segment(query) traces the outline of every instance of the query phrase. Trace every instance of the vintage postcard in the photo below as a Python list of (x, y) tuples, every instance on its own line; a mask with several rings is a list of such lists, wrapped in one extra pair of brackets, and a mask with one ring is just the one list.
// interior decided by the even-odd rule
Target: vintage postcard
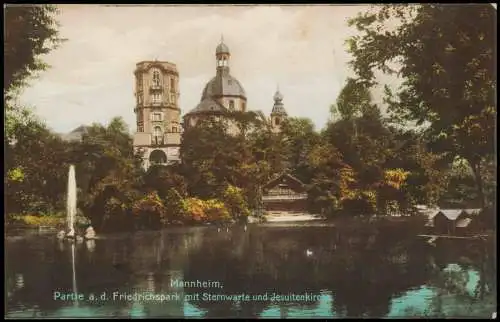
[(483, 4), (285, 5), (110, 5), (84, 4), (48, 5), (5, 4), (4, 8), (4, 83), (5, 319), (77, 318), (496, 318), (496, 101), (497, 5)]

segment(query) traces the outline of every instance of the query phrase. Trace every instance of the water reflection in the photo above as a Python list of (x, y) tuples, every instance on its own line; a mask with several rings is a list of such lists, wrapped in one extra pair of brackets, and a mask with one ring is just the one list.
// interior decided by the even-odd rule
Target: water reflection
[[(101, 240), (80, 244), (60, 244), (52, 235), (6, 239), (6, 271), (7, 317), (284, 317), (406, 317), (410, 316), (433, 317), (490, 317), (495, 308), (496, 298), (496, 274), (492, 249), (454, 243), (430, 247), (420, 240), (413, 238), (407, 239), (375, 230), (364, 232), (341, 232), (333, 227), (323, 226), (288, 227), (281, 225), (237, 227), (219, 232), (217, 228), (170, 229), (165, 231), (109, 236)], [(223, 288), (184, 287), (180, 285), (172, 285), (171, 280), (186, 281), (222, 281)], [(208, 301), (203, 299), (204, 293), (214, 297), (243, 293), (257, 300), (228, 300)], [(85, 300), (77, 302), (53, 299), (55, 291), (84, 294)], [(171, 297), (164, 301), (125, 296), (148, 293)], [(314, 297), (296, 300), (285, 298), (273, 298), (273, 293), (287, 296), (308, 294)], [(94, 294), (95, 300), (87, 299), (90, 294)], [(115, 299), (113, 294), (124, 295)]]

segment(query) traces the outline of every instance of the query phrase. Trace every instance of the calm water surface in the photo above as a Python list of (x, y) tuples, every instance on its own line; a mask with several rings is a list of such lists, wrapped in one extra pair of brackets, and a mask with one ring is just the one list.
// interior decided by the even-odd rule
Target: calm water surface
[[(402, 238), (386, 232), (348, 233), (327, 225), (275, 225), (225, 228), (183, 228), (131, 234), (107, 235), (96, 241), (77, 244), (56, 241), (55, 233), (24, 233), (6, 237), (6, 318), (81, 317), (340, 317), (469, 317), (489, 318), (496, 309), (496, 280), (495, 259), (492, 250), (467, 242), (443, 242), (432, 248), (419, 238)], [(191, 288), (172, 285), (172, 281), (213, 281), (214, 287)], [(245, 298), (210, 301), (208, 295), (212, 297), (244, 294)], [(56, 292), (63, 294), (81, 294), (81, 300), (55, 298)], [(164, 301), (137, 298), (148, 294), (163, 295)], [(289, 295), (302, 296), (307, 292), (308, 298), (294, 299)], [(273, 294), (280, 294), (282, 298), (272, 298)], [(89, 299), (91, 293), (96, 297), (93, 301)], [(123, 296), (113, 300), (113, 294)], [(124, 298), (127, 294), (136, 298)]]

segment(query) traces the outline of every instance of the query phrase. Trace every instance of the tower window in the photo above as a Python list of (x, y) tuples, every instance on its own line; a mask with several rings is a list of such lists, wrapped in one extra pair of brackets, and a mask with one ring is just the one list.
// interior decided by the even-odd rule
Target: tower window
[(161, 127), (157, 126), (155, 126), (153, 132), (153, 143), (156, 144), (161, 144), (163, 143), (163, 139)]
[(241, 104), (241, 109), (244, 113), (246, 109), (246, 104), (247, 103), (243, 102)]
[(137, 90), (138, 92), (142, 92), (143, 88), (143, 84), (142, 75), (138, 77), (137, 80)]
[(152, 96), (152, 102), (155, 103), (161, 103), (161, 94), (159, 93), (153, 93)]
[(170, 96), (170, 103), (175, 104), (176, 93), (175, 95), (175, 93), (171, 93)]
[(281, 119), (277, 118), (275, 120), (275, 124), (277, 127), (280, 123), (280, 120)]
[(175, 80), (172, 76), (170, 79), (170, 90), (171, 92), (175, 92)]
[(172, 127), (172, 132), (175, 133), (179, 132), (178, 131), (177, 127), (175, 126)]
[(141, 124), (139, 127), (138, 125), (138, 132), (144, 132), (144, 128)]
[(143, 102), (143, 95), (144, 94), (141, 93), (137, 94), (137, 101), (140, 106)]
[(162, 120), (162, 116), (161, 113), (153, 113), (153, 121), (160, 121)]
[(160, 72), (158, 70), (154, 70), (153, 73), (153, 78), (152, 80), (153, 86), (160, 86)]
[(234, 111), (235, 105), (234, 107), (234, 102), (235, 101), (231, 100), (229, 102), (229, 109), (230, 111)]

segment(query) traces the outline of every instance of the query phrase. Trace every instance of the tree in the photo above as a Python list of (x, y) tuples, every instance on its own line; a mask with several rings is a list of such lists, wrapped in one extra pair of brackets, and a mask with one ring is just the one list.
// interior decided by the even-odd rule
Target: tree
[(48, 213), (64, 209), (64, 202), (66, 189), (68, 166), (67, 144), (56, 135), (52, 133), (41, 123), (29, 119), (26, 124), (18, 123), (12, 128), (12, 134), (17, 140), (5, 145), (5, 166), (6, 206), (7, 212), (25, 212)]
[(183, 198), (179, 192), (174, 188), (170, 188), (167, 193), (164, 204), (166, 205), (166, 217), (169, 223), (177, 224), (181, 224), (186, 219), (186, 215), (183, 208)]
[(160, 229), (164, 225), (168, 224), (167, 209), (162, 200), (157, 193), (153, 191), (145, 195), (142, 199), (138, 200), (133, 204), (132, 211), (136, 217), (136, 221), (143, 227), (151, 229), (152, 228)]
[[(267, 153), (275, 146), (268, 144), (274, 139), (266, 129), (265, 123), (257, 113), (252, 115), (239, 113), (231, 116), (251, 117), (253, 126), (252, 130), (245, 135), (232, 135), (228, 133), (227, 123), (207, 117), (199, 121), (196, 127), (188, 128), (183, 134), (180, 153), (183, 161), (182, 166), (182, 172), (186, 179), (189, 195), (203, 199), (220, 198), (228, 185), (234, 186), (241, 189), (246, 201), (253, 206), (257, 203), (257, 195), (258, 187), (264, 183), (269, 177), (270, 165), (273, 161), (278, 162), (280, 161), (272, 158), (279, 156), (275, 153)], [(245, 128), (239, 122), (248, 122), (247, 118), (243, 119), (233, 119), (240, 128)]]
[(58, 35), (57, 23), (53, 17), (57, 10), (53, 5), (17, 5), (11, 4), (4, 7), (5, 30), (4, 35), (4, 94), (5, 128), (4, 146), (6, 157), (5, 173), (7, 192), (7, 212), (53, 212), (61, 203), (65, 187), (60, 183), (64, 176), (66, 162), (63, 142), (46, 128), (44, 124), (26, 107), (17, 105), (13, 99), (27, 82), (36, 72), (45, 70), (48, 66), (40, 60), (40, 56), (49, 52), (58, 46), (62, 40)]
[(342, 119), (351, 120), (354, 118), (361, 116), (362, 113), (368, 109), (373, 105), (371, 95), (367, 86), (362, 83), (358, 83), (354, 78), (348, 78), (337, 99), (335, 104), (333, 108), (337, 111)]
[(295, 176), (304, 182), (310, 182), (311, 174), (307, 167), (308, 155), (316, 144), (318, 144), (320, 139), (319, 134), (315, 131), (313, 122), (307, 118), (296, 118), (288, 117), (282, 124), (281, 131), (284, 138), (283, 143), (283, 147), (288, 166)]
[(212, 198), (221, 193), (227, 183), (234, 184), (234, 178), (232, 173), (229, 168), (238, 164), (238, 154), (235, 150), (235, 139), (228, 134), (226, 124), (214, 118), (206, 118), (199, 120), (196, 127), (191, 127), (182, 133), (182, 144), (180, 150), (180, 156), (183, 161), (182, 166), (182, 172), (185, 176), (188, 188), (188, 192), (190, 196), (195, 196), (203, 199)]
[(234, 220), (239, 221), (246, 220), (250, 213), (247, 203), (242, 193), (241, 189), (233, 186), (228, 186), (224, 192), (222, 199), (229, 213)]
[(324, 141), (319, 144), (315, 145), (308, 157), (308, 164), (313, 174), (309, 184), (307, 185), (310, 211), (314, 213), (321, 213), (325, 215), (331, 215), (339, 207), (339, 203), (342, 196), (342, 183), (347, 183), (343, 175), (343, 171), (348, 167), (342, 160), (342, 155), (333, 145)]
[(57, 8), (52, 5), (15, 5), (11, 4), (4, 7), (4, 22), (5, 26), (4, 41), (4, 94), (9, 100), (13, 91), (17, 90), (24, 86), (29, 78), (35, 75), (36, 71), (43, 71), (49, 66), (40, 60), (40, 56), (48, 53), (59, 46), (63, 40), (59, 35), (57, 22), (54, 17), (57, 12)]
[[(380, 70), (385, 73), (393, 73), (398, 72), (404, 81), (400, 89), (394, 94), (387, 88), (389, 108), (395, 119), (402, 122), (415, 121), (417, 125), (428, 125), (427, 137), (433, 150), (445, 154), (450, 161), (458, 157), (466, 159), (474, 172), (478, 190), (484, 207), (483, 181), (481, 175), (481, 165), (483, 159), (494, 153), (494, 132), (496, 108), (495, 102), (496, 80), (494, 65), (496, 54), (496, 10), (489, 4), (455, 5), (423, 4), (425, 5), (383, 5), (373, 12), (368, 12), (350, 20), (349, 24), (356, 27), (362, 34), (348, 39), (349, 51), (354, 57), (351, 63), (360, 81), (368, 85), (375, 84), (375, 71)], [(387, 26), (399, 21), (399, 25), (391, 31)], [(392, 66), (395, 61), (402, 67), (398, 70)]]
[(69, 154), (71, 163), (75, 164), (78, 186), (81, 192), (79, 196), (79, 205), (91, 219), (95, 226), (107, 229), (114, 226), (122, 228), (129, 227), (132, 221), (130, 214), (132, 204), (140, 197), (140, 189), (143, 184), (141, 181), (143, 174), (140, 155), (134, 152), (132, 139), (125, 123), (122, 118), (113, 118), (107, 126), (96, 124), (86, 128), (86, 132), (83, 134), (81, 142), (73, 142)]
[[(406, 180), (406, 184), (402, 186), (402, 190), (406, 195), (406, 199), (412, 203), (417, 204), (426, 204), (436, 206), (439, 202), (448, 186), (448, 167), (442, 156), (431, 152), (428, 148), (421, 132), (413, 130), (401, 129), (390, 127), (393, 142), (392, 147), (392, 157), (387, 161), (386, 166), (389, 170), (398, 168), (405, 169), (410, 172)], [(393, 196), (393, 192), (388, 188), (387, 193)]]
[(182, 196), (186, 196), (186, 191), (187, 187), (183, 177), (178, 173), (176, 167), (174, 166), (152, 165), (154, 166), (149, 167), (147, 171), (144, 176), (144, 188), (147, 190), (157, 191), (160, 198), (165, 199), (167, 196), (169, 191), (173, 189)]

